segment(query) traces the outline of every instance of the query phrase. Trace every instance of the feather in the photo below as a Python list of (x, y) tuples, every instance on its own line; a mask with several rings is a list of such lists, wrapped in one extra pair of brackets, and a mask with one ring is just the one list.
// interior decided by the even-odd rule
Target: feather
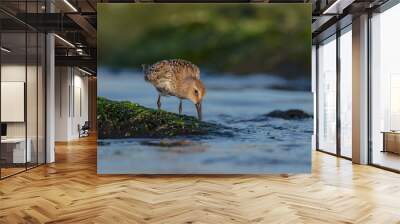
[(164, 95), (175, 95), (177, 83), (187, 78), (200, 79), (200, 71), (198, 67), (190, 62), (180, 59), (174, 59), (170, 60), (163, 60), (153, 64), (149, 66), (143, 64), (142, 66), (146, 81), (152, 83), (159, 92)]

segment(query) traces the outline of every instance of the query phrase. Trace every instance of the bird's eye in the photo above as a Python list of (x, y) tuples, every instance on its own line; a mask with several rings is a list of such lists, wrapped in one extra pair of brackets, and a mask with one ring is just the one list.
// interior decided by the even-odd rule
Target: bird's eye
[(199, 92), (198, 94), (198, 90), (194, 90), (195, 95), (198, 96)]

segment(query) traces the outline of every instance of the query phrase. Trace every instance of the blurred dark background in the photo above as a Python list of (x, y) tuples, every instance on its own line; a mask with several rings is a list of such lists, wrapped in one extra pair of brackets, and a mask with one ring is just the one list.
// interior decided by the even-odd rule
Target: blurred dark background
[(141, 64), (150, 64), (163, 59), (181, 58), (192, 61), (201, 68), (213, 73), (227, 73), (241, 75), (253, 73), (267, 73), (281, 76), (291, 79), (311, 79), (311, 4), (183, 4), (98, 4), (98, 64), (102, 67), (108, 67), (113, 69), (128, 68), (139, 69)]

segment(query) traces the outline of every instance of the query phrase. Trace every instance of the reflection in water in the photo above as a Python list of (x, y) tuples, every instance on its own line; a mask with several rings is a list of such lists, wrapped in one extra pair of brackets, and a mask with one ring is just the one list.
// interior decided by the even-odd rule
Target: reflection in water
[(152, 146), (161, 151), (169, 153), (186, 153), (205, 152), (207, 148), (203, 143), (193, 141), (185, 140), (163, 139), (161, 140), (148, 140), (140, 142), (141, 145), (150, 146)]
[[(98, 173), (105, 173), (196, 173), (269, 173), (273, 172), (286, 173), (309, 172), (311, 164), (311, 136), (313, 128), (312, 118), (292, 120), (263, 116), (272, 111), (277, 110), (300, 109), (312, 115), (312, 96), (310, 92), (267, 88), (269, 86), (281, 85), (288, 82), (278, 78), (264, 75), (242, 77), (232, 76), (221, 76), (203, 75), (202, 79), (209, 90), (204, 100), (203, 111), (204, 120), (221, 124), (227, 127), (226, 134), (188, 137), (178, 137), (171, 139), (124, 139), (98, 140)], [(112, 75), (106, 70), (100, 70), (99, 81), (99, 96), (117, 100), (129, 100), (147, 107), (155, 108), (156, 91), (144, 82), (142, 75), (129, 71), (116, 75)], [(164, 98), (163, 107), (166, 111), (177, 112), (178, 100), (171, 98)], [(185, 114), (196, 115), (195, 108), (187, 102)]]

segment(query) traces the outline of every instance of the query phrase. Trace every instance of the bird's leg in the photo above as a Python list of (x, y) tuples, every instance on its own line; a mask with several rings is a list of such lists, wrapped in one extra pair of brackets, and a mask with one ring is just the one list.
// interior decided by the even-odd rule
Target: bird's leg
[(181, 115), (182, 111), (182, 101), (180, 98), (179, 109), (179, 115)]
[(158, 95), (157, 106), (158, 106), (158, 110), (162, 109), (161, 108), (161, 100), (160, 102), (161, 98), (161, 95)]

